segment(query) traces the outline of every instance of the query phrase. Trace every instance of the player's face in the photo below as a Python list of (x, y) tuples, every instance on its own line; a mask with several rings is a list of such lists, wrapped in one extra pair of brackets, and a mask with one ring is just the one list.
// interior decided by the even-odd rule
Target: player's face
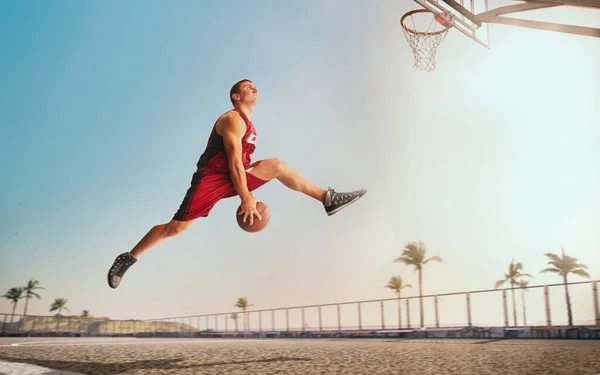
[(250, 103), (254, 104), (257, 102), (258, 98), (258, 91), (254, 84), (250, 82), (244, 82), (241, 86), (239, 92), (240, 98), (240, 102), (247, 103), (251, 104)]

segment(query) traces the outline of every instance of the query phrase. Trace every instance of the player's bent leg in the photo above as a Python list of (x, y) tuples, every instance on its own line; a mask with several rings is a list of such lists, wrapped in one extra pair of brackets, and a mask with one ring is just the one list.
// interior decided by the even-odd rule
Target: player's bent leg
[(362, 189), (349, 192), (337, 192), (329, 187), (327, 190), (320, 188), (301, 175), (280, 159), (276, 158), (270, 158), (262, 161), (255, 166), (249, 173), (258, 178), (269, 181), (275, 178), (282, 182), (285, 186), (293, 190), (301, 192), (323, 203), (326, 213), (330, 216), (338, 212), (361, 198), (368, 190)]
[(280, 159), (276, 158), (271, 158), (260, 161), (249, 173), (263, 180), (269, 181), (273, 179), (277, 179), (290, 189), (301, 192), (321, 202), (324, 200), (326, 191), (320, 188), (301, 175)]

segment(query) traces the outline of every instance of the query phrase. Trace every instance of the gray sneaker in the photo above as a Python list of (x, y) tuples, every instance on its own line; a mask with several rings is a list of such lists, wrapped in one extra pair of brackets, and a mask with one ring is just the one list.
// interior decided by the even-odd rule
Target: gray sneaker
[(128, 251), (119, 255), (115, 260), (108, 273), (108, 283), (111, 288), (115, 289), (117, 288), (125, 273), (137, 260), (136, 258), (132, 256)]
[(339, 193), (329, 187), (328, 189), (323, 203), (326, 211), (329, 216), (334, 214), (345, 207), (353, 203), (362, 197), (367, 191), (366, 189), (362, 189), (350, 192)]

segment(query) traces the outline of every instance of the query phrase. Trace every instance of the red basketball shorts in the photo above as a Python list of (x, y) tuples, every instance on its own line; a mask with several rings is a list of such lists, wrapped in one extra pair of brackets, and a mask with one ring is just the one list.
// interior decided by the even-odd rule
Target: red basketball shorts
[[(215, 204), (222, 199), (239, 195), (238, 194), (232, 182), (229, 174), (213, 173), (206, 173), (202, 170), (199, 170), (193, 175), (191, 184), (178, 210), (173, 217), (174, 220), (183, 221), (193, 220), (199, 217), (207, 217)], [(247, 187), (249, 191), (253, 191), (265, 184), (267, 181), (257, 178), (247, 171), (260, 163), (258, 160), (250, 166), (246, 172), (246, 177)]]

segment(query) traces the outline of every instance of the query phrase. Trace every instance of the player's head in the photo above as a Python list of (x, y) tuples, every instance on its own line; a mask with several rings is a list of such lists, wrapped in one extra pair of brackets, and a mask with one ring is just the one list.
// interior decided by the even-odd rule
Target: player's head
[(230, 99), (234, 107), (238, 106), (241, 102), (247, 105), (255, 105), (257, 101), (258, 93), (257, 89), (251, 81), (247, 79), (243, 79), (234, 84), (230, 90)]

